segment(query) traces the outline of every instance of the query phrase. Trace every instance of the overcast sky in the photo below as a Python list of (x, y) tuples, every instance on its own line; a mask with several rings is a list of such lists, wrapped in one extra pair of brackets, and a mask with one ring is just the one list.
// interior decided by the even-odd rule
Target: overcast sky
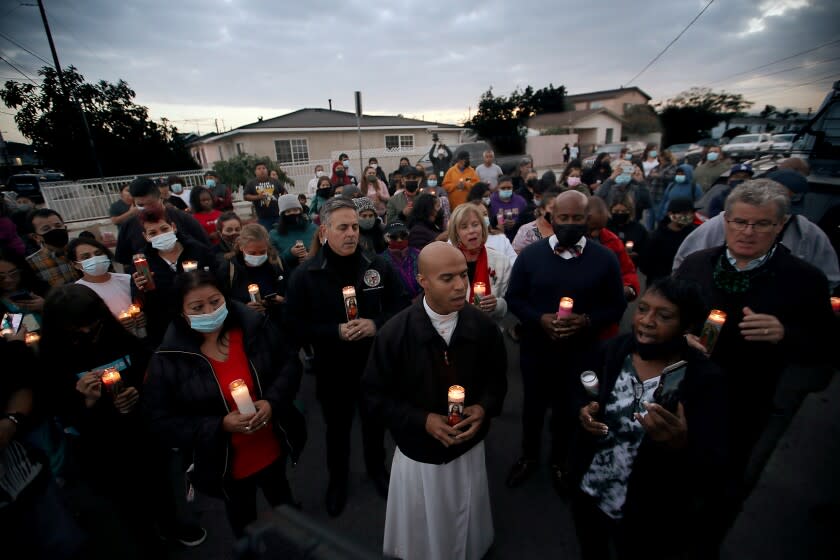
[[(433, 0), (125, 0), (44, 0), (62, 65), (75, 65), (88, 81), (125, 79), (137, 94), (136, 102), (147, 106), (153, 118), (168, 117), (183, 131), (214, 131), (214, 119), (227, 129), (304, 107), (326, 107), (331, 97), (334, 109), (353, 110), (353, 90), (362, 90), (366, 114), (397, 114), (459, 124), (475, 109), (480, 95), (490, 86), (503, 95), (520, 86), (564, 85), (571, 94), (624, 86), (696, 16), (709, 0), (679, 0), (559, 2), (555, 0), (499, 0), (440, 2)], [(804, 111), (817, 107), (833, 81), (840, 78), (840, 3), (836, 0), (717, 0), (659, 61), (633, 82), (659, 101), (695, 85), (743, 93), (759, 109), (768, 104)], [(0, 32), (47, 60), (52, 60), (38, 10), (14, 0), (0, 0)], [(0, 55), (34, 78), (42, 62), (0, 35)], [(0, 129), (7, 140), (23, 141), (7, 108), (0, 108)], [(14, 69), (0, 60), (0, 79), (23, 79)], [(824, 47), (756, 70), (751, 70), (827, 43)]]

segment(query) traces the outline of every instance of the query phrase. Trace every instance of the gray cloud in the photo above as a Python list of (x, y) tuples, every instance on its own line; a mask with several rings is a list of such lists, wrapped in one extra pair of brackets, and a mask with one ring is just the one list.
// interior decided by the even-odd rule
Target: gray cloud
[[(352, 108), (352, 90), (364, 91), (366, 111), (417, 114), (447, 111), (455, 118), (465, 116), (468, 105), (474, 109), (482, 92), (490, 86), (504, 94), (519, 86), (565, 85), (571, 93), (618, 87), (626, 83), (682, 29), (706, 3), (700, 0), (633, 3), (599, 0), (573, 6), (551, 0), (434, 2), (429, 0), (311, 0), (302, 2), (198, 0), (135, 0), (127, 3), (104, 0), (47, 0), (47, 8), (63, 65), (76, 65), (88, 80), (124, 78), (154, 112), (157, 106), (194, 106), (196, 118), (226, 117), (222, 114), (202, 114), (202, 106), (294, 108), (325, 105), (330, 97), (338, 108)], [(658, 99), (699, 84), (744, 93), (760, 107), (765, 103), (802, 108), (816, 104), (831, 82), (786, 89), (833, 73), (840, 75), (838, 61), (797, 69), (750, 82), (747, 75), (716, 83), (726, 77), (838, 38), (835, 22), (840, 21), (840, 3), (830, 0), (729, 0), (716, 2), (665, 56), (634, 83)], [(37, 9), (22, 6), (1, 20), (2, 32), (46, 58), (50, 57)], [(840, 42), (829, 47), (758, 72), (765, 73), (840, 56)], [(0, 38), (0, 54), (34, 75), (41, 62)], [(763, 19), (764, 31), (744, 35), (752, 20), (774, 7), (802, 5)], [(1, 130), (10, 130), (10, 117), (0, 114)], [(6, 65), (0, 76), (15, 76)]]

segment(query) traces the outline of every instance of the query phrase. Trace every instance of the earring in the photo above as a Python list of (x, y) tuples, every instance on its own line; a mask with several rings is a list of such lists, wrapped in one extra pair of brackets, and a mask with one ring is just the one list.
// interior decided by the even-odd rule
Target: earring
[(326, 244), (327, 240), (326, 238), (322, 238), (320, 241), (322, 246), (324, 246)]

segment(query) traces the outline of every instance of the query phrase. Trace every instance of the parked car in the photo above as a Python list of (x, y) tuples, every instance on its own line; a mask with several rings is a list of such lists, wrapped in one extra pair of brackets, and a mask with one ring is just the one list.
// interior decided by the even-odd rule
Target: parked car
[(776, 134), (772, 136), (772, 150), (786, 153), (791, 151), (793, 145), (793, 141), (796, 136), (796, 133), (786, 133), (782, 134)]
[[(470, 156), (470, 165), (474, 167), (483, 164), (483, 154), (486, 150), (493, 149), (485, 142), (473, 142), (452, 146), (448, 146), (452, 153), (453, 160), (460, 151), (467, 151)], [(500, 166), (503, 172), (509, 175), (515, 170), (522, 158), (527, 156), (523, 154), (521, 155), (506, 155), (502, 156), (498, 155), (495, 158), (495, 163)], [(420, 164), (425, 167), (427, 174), (433, 172), (433, 167), (428, 153), (417, 160), (416, 164)]]
[(675, 144), (668, 147), (667, 150), (671, 152), (671, 153), (677, 161), (680, 165), (685, 159), (688, 152), (693, 149), (698, 149), (702, 150), (702, 148), (696, 144), (692, 143), (684, 143), (682, 144)]
[(45, 177), (38, 174), (25, 173), (27, 174), (17, 174), (10, 177), (3, 188), (3, 191), (15, 193), (18, 196), (25, 196), (37, 204), (45, 203), (41, 189), (41, 184), (48, 182)]
[(611, 157), (615, 157), (620, 153), (623, 148), (627, 147), (632, 155), (635, 157), (641, 157), (643, 153), (645, 146), (643, 142), (624, 142), (618, 143), (606, 144), (598, 148), (596, 152), (584, 158), (582, 162), (584, 167), (587, 168), (592, 166), (599, 153), (608, 153)]
[(773, 145), (771, 134), (761, 133), (759, 134), (747, 134), (736, 136), (727, 144), (722, 147), (722, 151), (728, 156), (734, 160), (743, 160), (756, 158), (761, 154), (770, 151)]

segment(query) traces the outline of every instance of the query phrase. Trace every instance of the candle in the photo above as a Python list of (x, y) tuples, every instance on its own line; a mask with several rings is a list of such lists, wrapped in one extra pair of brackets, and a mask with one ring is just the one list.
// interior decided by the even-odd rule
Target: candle
[(256, 409), (245, 381), (241, 379), (237, 379), (230, 383), (229, 387), (234, 400), (240, 413), (244, 415), (256, 414)]
[(146, 338), (147, 332), (145, 326), (138, 325), (138, 318), (142, 312), (140, 307), (135, 304), (131, 304), (128, 309), (127, 312), (133, 320), (133, 327), (134, 333), (137, 337), (142, 338)]
[(101, 381), (108, 392), (113, 396), (119, 395), (123, 390), (123, 383), (119, 371), (115, 368), (107, 368), (102, 374)]
[(198, 263), (195, 261), (184, 261), (182, 264), (183, 271), (186, 273), (187, 272), (191, 272), (196, 271), (198, 267)]
[(599, 381), (597, 376), (594, 371), (584, 371), (580, 376), (581, 383), (588, 394), (593, 397), (597, 397), (599, 392)]
[(120, 313), (119, 318), (120, 321), (124, 321), (128, 319), (132, 319), (133, 318), (129, 311), (124, 311)]
[(832, 310), (836, 313), (840, 313), (840, 297), (831, 297), (830, 299)]
[(558, 319), (568, 317), (572, 314), (574, 303), (574, 299), (567, 297), (563, 297), (560, 301), (557, 313), (556, 315)]
[(486, 284), (483, 282), (475, 282), (473, 285), (474, 302), (476, 306), (479, 304), (482, 298), (486, 297)]
[(718, 310), (712, 310), (707, 319), (702, 330), (700, 340), (703, 345), (707, 350), (709, 354), (711, 354), (719, 336), (721, 330), (726, 320), (727, 316), (725, 312)]
[(36, 332), (35, 332), (25, 334), (25, 343), (30, 346), (39, 344), (40, 339), (40, 335)]
[(628, 252), (632, 252), (634, 247), (634, 243), (632, 240), (628, 240), (625, 244), (625, 247)]
[(259, 298), (260, 294), (259, 286), (256, 284), (250, 284), (248, 287), (248, 291), (250, 296), (251, 302), (257, 302)]
[(342, 289), (342, 293), (344, 300), (345, 308), (348, 321), (354, 320), (358, 318), (358, 307), (355, 289), (353, 286), (347, 286)]
[(143, 289), (145, 291), (150, 291), (156, 288), (145, 254), (139, 253), (133, 256), (133, 262), (135, 267), (135, 271), (146, 279), (146, 283)]
[(465, 388), (459, 385), (454, 385), (449, 387), (448, 392), (448, 423), (451, 427), (462, 421), (463, 417), (465, 394)]

